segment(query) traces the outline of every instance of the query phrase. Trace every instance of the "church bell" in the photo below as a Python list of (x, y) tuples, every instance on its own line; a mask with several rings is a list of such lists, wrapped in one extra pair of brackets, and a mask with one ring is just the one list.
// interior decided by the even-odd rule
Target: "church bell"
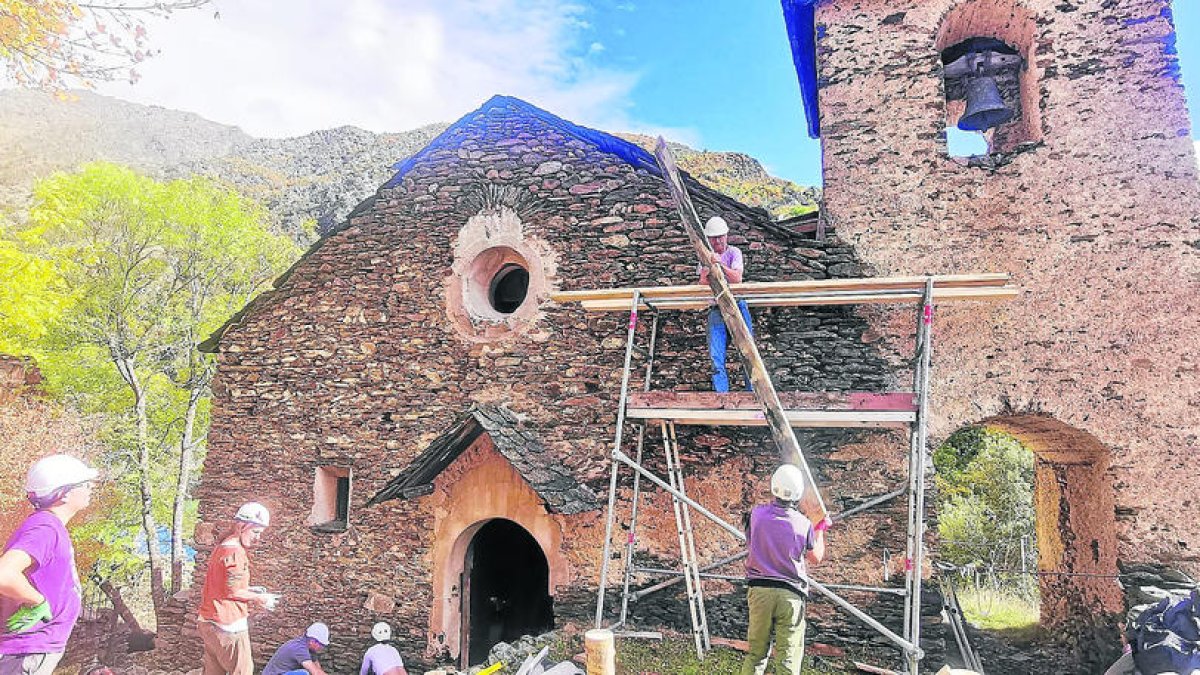
[(984, 75), (970, 77), (965, 84), (966, 108), (957, 125), (959, 129), (966, 131), (983, 131), (1004, 124), (1013, 118), (1014, 112), (1005, 106), (1001, 94), (994, 78)]

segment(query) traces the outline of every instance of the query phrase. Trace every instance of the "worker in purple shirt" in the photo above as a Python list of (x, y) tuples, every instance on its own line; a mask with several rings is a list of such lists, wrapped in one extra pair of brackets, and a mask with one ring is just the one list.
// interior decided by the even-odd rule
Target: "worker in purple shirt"
[(74, 457), (60, 454), (40, 459), (29, 470), (26, 482), (27, 497), (36, 510), (10, 535), (0, 559), (0, 675), (52, 675), (63, 654), (81, 609), (81, 591), (72, 544), (66, 525), (91, 503), (91, 484), (99, 473)]
[(330, 630), (325, 623), (317, 622), (310, 625), (304, 635), (290, 640), (279, 647), (264, 668), (263, 675), (327, 675), (317, 659), (319, 654), (326, 649), (330, 641)]
[(746, 565), (749, 614), (748, 639), (749, 647), (741, 669), (741, 675), (764, 675), (767, 666), (773, 632), (776, 657), (776, 674), (799, 675), (804, 651), (805, 609), (808, 592), (806, 563), (819, 564), (825, 555), (825, 533), (831, 522), (828, 517), (815, 526), (796, 508), (805, 488), (804, 474), (793, 464), (783, 464), (774, 473), (771, 480), (771, 491), (775, 498), (773, 502), (756, 506), (750, 514), (747, 526), (748, 555)]
[[(728, 245), (728, 224), (722, 217), (714, 216), (705, 223), (704, 231), (712, 250), (709, 254), (711, 261), (718, 264), (727, 282), (731, 284), (741, 283), (743, 279), (744, 261), (742, 253), (737, 247)], [(726, 369), (726, 353), (728, 342), (728, 330), (718, 307), (714, 303), (710, 308), (708, 314), (708, 345), (713, 368), (712, 379), (715, 392), (728, 392), (729, 388), (728, 376)], [(752, 335), (753, 331), (749, 310), (745, 300), (739, 300), (737, 304), (744, 320)], [(709, 282), (709, 266), (703, 263), (699, 268), (699, 283), (706, 286)], [(747, 390), (751, 389), (750, 381), (747, 373), (746, 386)]]

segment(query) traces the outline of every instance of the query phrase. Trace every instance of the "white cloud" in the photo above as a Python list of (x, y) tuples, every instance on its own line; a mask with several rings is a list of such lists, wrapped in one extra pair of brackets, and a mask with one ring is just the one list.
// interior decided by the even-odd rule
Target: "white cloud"
[(607, 130), (661, 133), (689, 142), (698, 142), (698, 133), (689, 129), (657, 128), (637, 121), (631, 98), (639, 73), (596, 66), (588, 57), (604, 48), (589, 34), (588, 9), (569, 0), (347, 0), (333, 3), (321, 0), (255, 1), (219, 2), (220, 20), (208, 12), (181, 13), (149, 25), (150, 39), (162, 52), (139, 69), (143, 79), (135, 86), (117, 82), (100, 86), (100, 91), (120, 98), (194, 112), (218, 122), (238, 125), (252, 135), (274, 137), (297, 135), (321, 128), (352, 125), (375, 131), (400, 131), (433, 122), (453, 121), (496, 93), (517, 96), (573, 121)]

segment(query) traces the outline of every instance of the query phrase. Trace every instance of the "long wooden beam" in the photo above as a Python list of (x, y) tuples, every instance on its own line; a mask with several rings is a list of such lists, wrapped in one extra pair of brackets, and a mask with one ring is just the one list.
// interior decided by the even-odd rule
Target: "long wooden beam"
[(787, 416), (728, 283), (703, 233), (694, 207), (681, 179), (672, 154), (663, 138), (659, 136), (655, 151), (665, 181), (679, 210), (682, 225), (702, 264), (708, 267), (708, 283), (732, 341), (742, 355), (756, 398), (763, 410), (766, 422), (779, 450), (782, 461), (791, 463), (798, 467), (804, 475), (806, 487), (799, 507), (812, 522), (820, 522), (826, 517), (827, 511)]
[[(914, 412), (918, 409), (915, 395), (911, 392), (784, 392), (779, 394), (780, 402), (788, 409), (799, 409), (835, 411), (891, 411)], [(666, 409), (715, 410), (748, 410), (759, 411), (759, 406), (751, 392), (686, 392), (653, 390), (644, 392), (630, 392), (627, 401), (627, 409), (660, 408)]]
[[(744, 282), (730, 285), (732, 292), (739, 297), (785, 293), (813, 293), (835, 291), (904, 291), (923, 292), (927, 277), (899, 276), (814, 280), (807, 279), (766, 282)], [(703, 285), (678, 285), (631, 288), (610, 288), (552, 292), (549, 296), (556, 302), (565, 303), (592, 300), (623, 300), (628, 308), (634, 290), (639, 291), (643, 298), (651, 299), (686, 298), (710, 295), (710, 289)], [(933, 277), (935, 291), (939, 289), (1005, 287), (1010, 281), (1010, 275), (1003, 273), (940, 275)]]
[[(849, 428), (903, 428), (914, 421), (917, 408), (914, 394), (910, 392), (786, 392), (778, 395), (785, 408), (785, 415), (792, 427)], [(690, 425), (728, 425), (761, 426), (766, 424), (765, 416), (750, 392), (715, 393), (707, 392), (650, 391), (630, 394), (627, 402), (626, 415), (628, 419), (658, 420)]]
[[(845, 292), (780, 294), (768, 295), (753, 295), (739, 298), (752, 307), (831, 306), (835, 305), (917, 303), (923, 299), (923, 293), (906, 291), (876, 291), (855, 293)], [(965, 301), (1005, 301), (1019, 296), (1019, 290), (1013, 287), (943, 289), (934, 291), (934, 302)], [(641, 311), (651, 308), (666, 310), (698, 310), (711, 308), (712, 297), (691, 296), (686, 297), (642, 301), (639, 306)], [(631, 300), (585, 300), (580, 303), (584, 310), (595, 312), (629, 311)]]
[[(905, 428), (916, 419), (916, 413), (897, 411), (804, 410), (784, 410), (783, 417), (791, 427), (806, 428)], [(763, 411), (759, 410), (691, 409), (671, 408), (628, 408), (627, 419), (635, 419), (671, 422), (682, 425), (727, 426), (765, 426), (769, 424)]]

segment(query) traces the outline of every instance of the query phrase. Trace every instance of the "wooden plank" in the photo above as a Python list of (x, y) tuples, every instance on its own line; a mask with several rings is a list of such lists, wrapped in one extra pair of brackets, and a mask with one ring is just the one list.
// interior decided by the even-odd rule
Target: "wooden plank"
[[(913, 392), (780, 392), (779, 397), (786, 409), (899, 411), (914, 412), (918, 409)], [(627, 408), (674, 408), (698, 410), (712, 409), (758, 409), (758, 404), (751, 392), (732, 392), (726, 393), (704, 392), (647, 391), (630, 393), (627, 400)]]
[(805, 478), (806, 488), (798, 508), (813, 522), (821, 522), (827, 515), (827, 510), (800, 448), (796, 437), (754, 341), (748, 325), (743, 317), (722, 270), (702, 232), (697, 214), (681, 179), (672, 154), (663, 138), (658, 137), (655, 153), (665, 181), (679, 211), (683, 227), (702, 265), (708, 266), (708, 283), (724, 321), (730, 339), (740, 352), (746, 367), (747, 375), (753, 386), (755, 396), (764, 411), (766, 420), (783, 462), (792, 463), (800, 469)]
[[(886, 277), (812, 280), (808, 279), (767, 282), (746, 282), (729, 285), (735, 296), (744, 297), (781, 293), (804, 292), (902, 290), (923, 292), (926, 277), (903, 276), (899, 277)], [(554, 301), (562, 303), (590, 300), (624, 300), (627, 307), (630, 303), (634, 290), (639, 290), (643, 297), (651, 299), (661, 299), (710, 295), (710, 289), (702, 285), (681, 285), (677, 286), (656, 286), (637, 288), (615, 288), (552, 292), (550, 296)], [(1009, 284), (1010, 275), (1002, 273), (938, 275), (933, 277), (935, 289), (999, 287)]]
[[(916, 414), (912, 412), (897, 411), (817, 410), (784, 410), (783, 415), (790, 427), (809, 428), (903, 428), (915, 421)], [(679, 408), (627, 408), (627, 419), (636, 419), (671, 422), (682, 425), (723, 426), (768, 426), (768, 419), (762, 410), (683, 409)]]
[[(742, 298), (751, 307), (832, 306), (837, 305), (915, 303), (922, 301), (924, 295), (920, 292), (898, 291), (896, 292), (817, 294), (779, 294), (767, 296), (749, 296)], [(989, 288), (940, 289), (934, 291), (934, 301), (939, 303), (962, 301), (1005, 301), (1018, 297), (1020, 290), (1014, 287)], [(640, 305), (642, 311), (652, 308), (666, 310), (705, 310), (712, 306), (712, 298), (696, 297), (651, 300)], [(585, 310), (599, 312), (628, 311), (631, 304), (628, 300), (622, 302), (611, 300), (585, 300), (580, 303)]]

